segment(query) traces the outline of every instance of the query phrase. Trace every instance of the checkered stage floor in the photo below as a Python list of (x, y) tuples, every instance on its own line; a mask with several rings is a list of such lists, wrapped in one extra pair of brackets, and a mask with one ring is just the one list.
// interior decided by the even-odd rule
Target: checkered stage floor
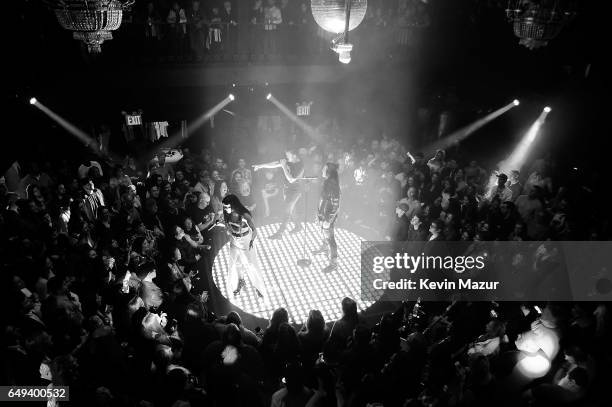
[[(258, 228), (258, 253), (269, 297), (266, 302), (258, 298), (254, 288), (247, 279), (247, 286), (235, 297), (232, 292), (236, 287), (227, 287), (226, 283), (229, 257), (229, 242), (221, 249), (215, 259), (212, 272), (214, 281), (221, 292), (231, 303), (245, 312), (260, 318), (269, 319), (276, 308), (284, 307), (288, 310), (291, 323), (301, 324), (306, 322), (310, 309), (319, 309), (327, 322), (337, 320), (341, 315), (340, 302), (346, 296), (353, 298), (357, 303), (359, 311), (367, 309), (373, 302), (361, 300), (360, 289), (360, 250), (362, 239), (357, 235), (344, 229), (336, 229), (336, 239), (338, 246), (339, 260), (337, 270), (328, 274), (321, 272), (328, 262), (325, 255), (313, 256), (311, 252), (319, 248), (322, 239), (319, 226), (313, 223), (308, 223), (304, 231), (296, 234), (286, 234), (282, 240), (271, 240), (267, 238), (278, 229), (278, 224), (269, 224)], [(311, 266), (303, 269), (296, 264), (297, 260), (303, 257), (303, 241), (304, 237), (306, 242), (306, 257), (312, 260)], [(287, 230), (293, 229), (291, 224)]]

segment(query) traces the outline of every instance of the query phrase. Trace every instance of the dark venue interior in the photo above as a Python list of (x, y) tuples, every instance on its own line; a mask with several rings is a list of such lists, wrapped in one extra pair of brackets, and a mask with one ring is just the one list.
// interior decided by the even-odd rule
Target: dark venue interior
[[(28, 398), (50, 406), (153, 407), (217, 406), (328, 407), (608, 406), (612, 376), (611, 263), (605, 249), (611, 239), (608, 160), (612, 145), (607, 124), (608, 91), (603, 63), (605, 50), (602, 1), (580, 0), (23, 0), (9, 3), (5, 57), (8, 127), (0, 149), (0, 256), (1, 346), (0, 402), (19, 405)], [(432, 298), (372, 290), (365, 249), (371, 241), (395, 252), (418, 246), (424, 254), (473, 256), (484, 253), (487, 268), (506, 264), (499, 281), (515, 280), (520, 289), (482, 301), (447, 291)], [(590, 258), (571, 259), (572, 243)], [(388, 267), (390, 279), (398, 277), (399, 266)]]

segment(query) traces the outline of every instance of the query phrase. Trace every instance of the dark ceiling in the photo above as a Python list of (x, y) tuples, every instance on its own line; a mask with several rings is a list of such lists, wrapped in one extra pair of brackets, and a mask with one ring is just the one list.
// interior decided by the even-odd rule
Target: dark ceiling
[[(596, 23), (600, 3), (593, 0), (578, 1), (578, 16), (546, 47), (531, 51), (519, 45), (504, 15), (505, 1), (453, 0), (428, 0), (431, 23), (419, 54), (402, 62), (386, 59), (372, 59), (364, 49), (358, 54), (357, 67), (346, 78), (346, 82), (374, 84), (385, 92), (395, 92), (397, 100), (408, 100), (422, 106), (433, 96), (453, 92), (463, 104), (479, 109), (497, 106), (517, 94), (537, 104), (555, 104), (574, 114), (567, 126), (571, 128), (564, 137), (569, 138), (577, 132), (593, 134), (597, 132), (600, 118), (594, 112), (603, 99), (603, 73), (598, 56), (602, 54), (602, 26)], [(108, 94), (98, 96), (100, 100), (116, 97), (113, 93), (113, 84), (103, 72), (133, 77), (134, 90), (140, 88), (139, 75), (160, 68), (140, 64), (136, 65), (104, 56), (96, 61), (84, 60), (79, 44), (60, 28), (51, 13), (38, 1), (9, 2), (14, 8), (14, 25), (10, 29), (10, 65), (8, 86), (11, 114), (23, 123), (22, 129), (34, 140), (41, 137), (36, 122), (41, 116), (32, 116), (32, 110), (25, 102), (33, 94), (44, 93), (46, 88), (62, 88), (63, 109), (69, 110), (83, 104), (73, 96), (90, 86), (87, 80), (96, 83), (95, 90), (108, 89)], [(123, 45), (119, 37), (102, 49)], [(591, 141), (607, 146), (601, 137)], [(69, 80), (79, 71), (79, 81)], [(590, 75), (584, 76), (588, 66)], [(410, 89), (410, 98), (404, 95)]]

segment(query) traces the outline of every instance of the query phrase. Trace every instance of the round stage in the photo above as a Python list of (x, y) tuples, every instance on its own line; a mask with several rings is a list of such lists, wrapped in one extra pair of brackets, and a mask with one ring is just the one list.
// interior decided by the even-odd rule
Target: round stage
[[(259, 235), (255, 243), (258, 247), (258, 254), (270, 298), (266, 302), (258, 298), (255, 289), (247, 279), (245, 288), (235, 297), (232, 292), (235, 288), (226, 286), (229, 255), (229, 242), (220, 250), (215, 258), (212, 271), (213, 279), (220, 292), (234, 305), (244, 312), (248, 313), (260, 318), (269, 319), (276, 308), (284, 307), (288, 310), (290, 323), (299, 324), (305, 323), (311, 308), (320, 310), (327, 323), (341, 318), (341, 301), (345, 296), (356, 300), (359, 311), (367, 309), (373, 302), (361, 301), (360, 288), (360, 255), (362, 238), (351, 232), (337, 227), (335, 233), (338, 249), (338, 267), (336, 271), (326, 274), (321, 271), (328, 264), (326, 255), (311, 255), (312, 251), (318, 249), (322, 239), (318, 224), (308, 223), (304, 231), (296, 234), (286, 233), (282, 240), (271, 240), (267, 238), (278, 229), (279, 223), (258, 227)], [(312, 260), (310, 267), (302, 268), (296, 264), (297, 260), (303, 257), (303, 241), (304, 237), (306, 242), (306, 257)], [(293, 230), (291, 224), (287, 230)]]

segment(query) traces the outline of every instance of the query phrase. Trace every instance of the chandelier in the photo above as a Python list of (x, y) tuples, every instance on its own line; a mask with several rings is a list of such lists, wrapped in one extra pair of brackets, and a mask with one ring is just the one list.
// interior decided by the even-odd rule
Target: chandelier
[(318, 25), (326, 31), (339, 35), (331, 42), (331, 49), (338, 54), (340, 62), (345, 63), (349, 63), (351, 59), (350, 53), (353, 47), (349, 42), (349, 32), (361, 24), (366, 14), (367, 8), (367, 0), (311, 0), (311, 7), (313, 16)]
[(111, 31), (118, 29), (122, 23), (123, 10), (131, 6), (135, 0), (46, 0), (48, 5), (54, 13), (60, 25), (65, 29), (73, 31), (73, 38), (84, 42), (87, 46), (89, 53), (101, 53), (101, 45), (104, 41), (113, 39)]
[(561, 30), (576, 14), (572, 0), (509, 0), (506, 12), (507, 19), (513, 24), (514, 35), (520, 39), (519, 44), (523, 45), (531, 50), (542, 47), (547, 45), (549, 41), (557, 36)]

